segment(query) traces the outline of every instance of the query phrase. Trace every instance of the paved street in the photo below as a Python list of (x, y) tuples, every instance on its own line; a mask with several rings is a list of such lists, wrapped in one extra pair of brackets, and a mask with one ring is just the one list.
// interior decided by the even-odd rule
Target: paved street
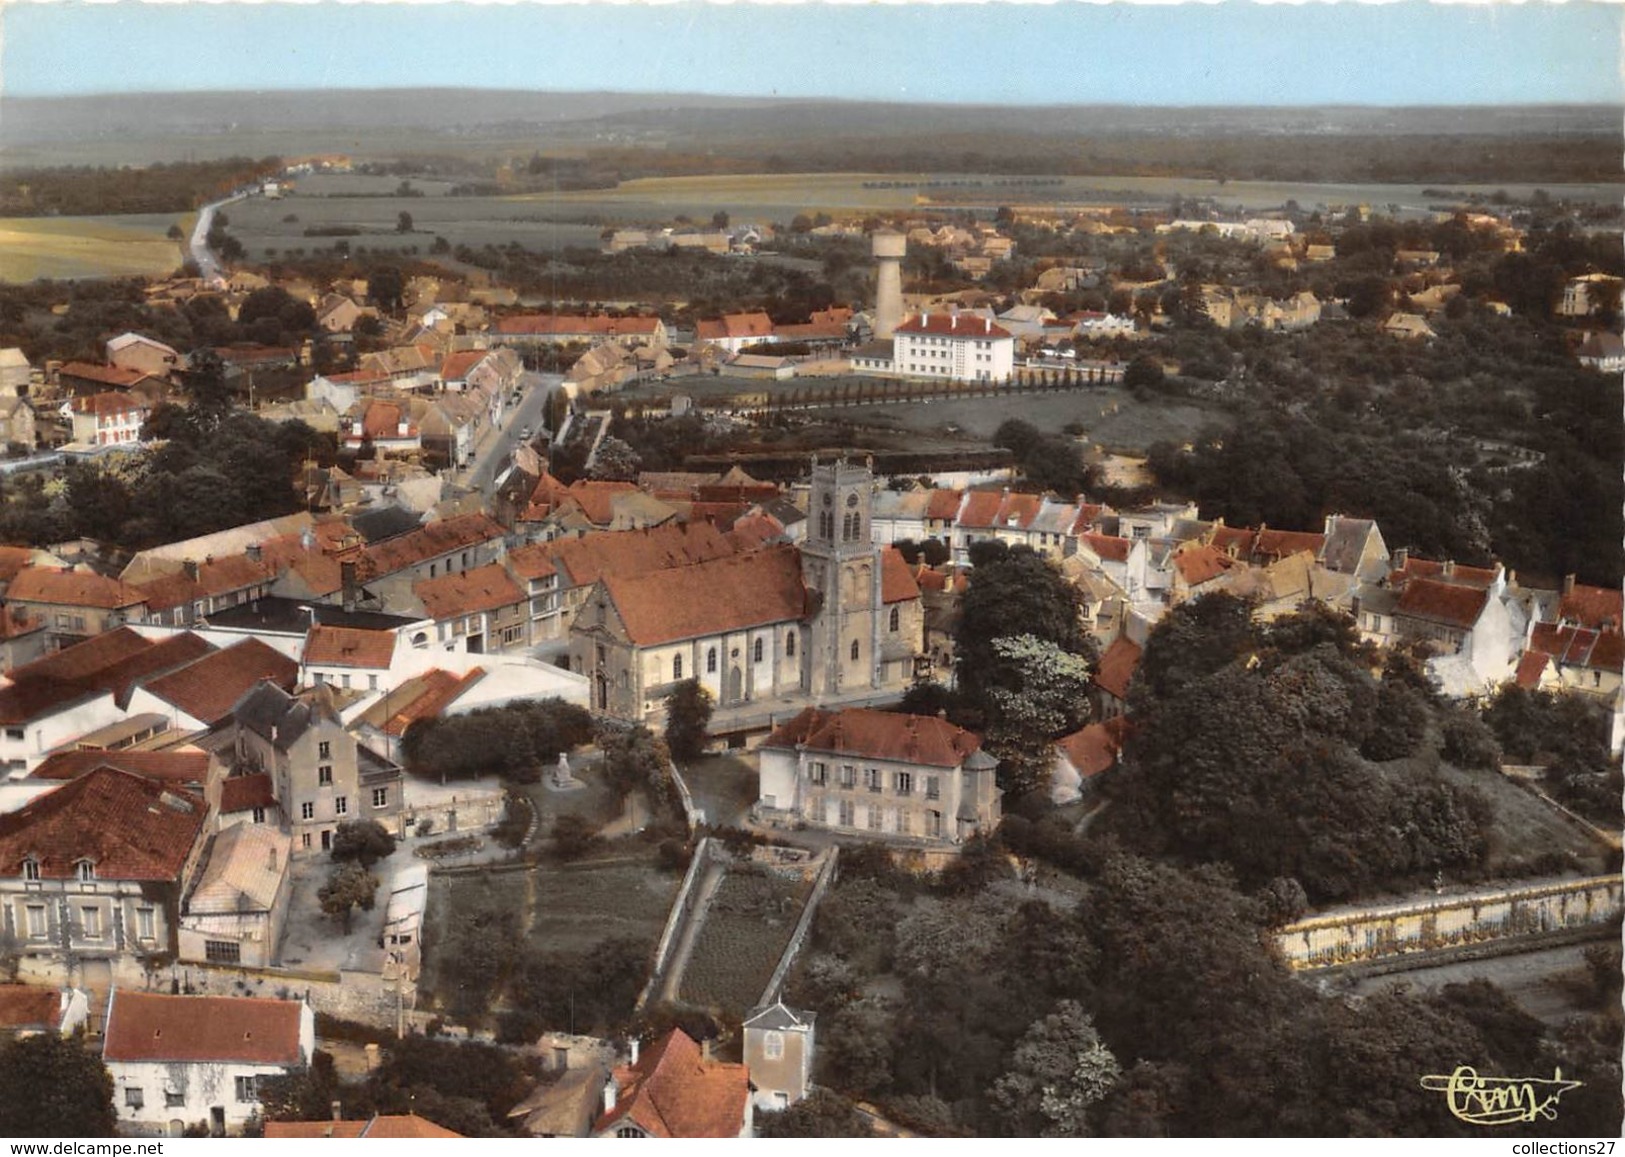
[(476, 449), (473, 463), (461, 480), (467, 485), (482, 492), (488, 492), (494, 480), (511, 460), (512, 452), (525, 440), (519, 435), (528, 426), (534, 436), (543, 432), (548, 398), (562, 385), (563, 375), (525, 371), (521, 379), (522, 399), (509, 413), (502, 427), (488, 429)]

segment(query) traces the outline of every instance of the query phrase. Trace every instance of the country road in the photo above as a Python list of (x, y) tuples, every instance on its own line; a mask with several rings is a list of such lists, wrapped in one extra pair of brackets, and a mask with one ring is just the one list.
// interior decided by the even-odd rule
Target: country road
[(224, 269), (208, 246), (207, 238), (218, 210), (226, 205), (245, 199), (240, 194), (203, 206), (189, 241), (189, 250), (191, 258), (198, 268), (200, 277), (207, 283), (225, 279)]

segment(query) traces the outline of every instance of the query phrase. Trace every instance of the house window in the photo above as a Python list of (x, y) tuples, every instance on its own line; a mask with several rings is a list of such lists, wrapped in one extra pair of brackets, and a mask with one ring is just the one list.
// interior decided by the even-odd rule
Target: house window
[(48, 932), (47, 909), (42, 905), (29, 905), (26, 909), (26, 922), (29, 939), (43, 940), (47, 938)]
[(900, 628), (900, 607), (894, 606), (890, 609), (889, 618), (889, 630), (895, 634)]
[(809, 765), (809, 780), (812, 784), (819, 785), (825, 784), (827, 780), (827, 768), (825, 764), (821, 762), (814, 762)]
[(672, 662), (672, 677), (673, 681), (681, 681), (683, 678), (683, 658), (680, 654), (674, 656)]
[(616, 1138), (642, 1138), (646, 1136), (642, 1131), (635, 1127), (629, 1126), (624, 1126), (617, 1129), (616, 1134)]
[(897, 825), (896, 829), (899, 834), (907, 835), (911, 833), (912, 826), (910, 813), (904, 809), (899, 808), (896, 813), (897, 817)]
[(351, 689), (351, 675), (347, 673), (341, 675), (341, 687), (344, 689)]
[(855, 662), (859, 660), (860, 656), (860, 645), (858, 639), (853, 639), (850, 646), (850, 655), (851, 661)]
[(25, 729), (19, 728), (7, 728), (5, 733), (8, 740), (21, 741), (25, 739)]
[(333, 774), (331, 765), (323, 765), (318, 767), (318, 786), (331, 786), (333, 781)]
[(865, 768), (864, 773), (864, 784), (868, 791), (879, 793), (882, 789), (882, 783), (881, 772), (875, 768)]
[(88, 939), (100, 939), (102, 935), (102, 913), (100, 909), (95, 907), (85, 907), (81, 909), (83, 934)]
[(335, 814), (341, 816), (346, 815), (348, 810), (347, 797), (343, 796), (335, 797), (334, 806)]
[(781, 1058), (784, 1050), (784, 1038), (782, 1032), (776, 1031), (769, 1031), (764, 1034), (763, 1047), (765, 1059), (773, 1060)]
[(706, 662), (706, 670), (708, 674), (714, 674), (717, 670), (717, 661), (718, 657), (716, 648), (708, 648)]
[(37, 860), (30, 858), (24, 860), (22, 864), (22, 871), (23, 879), (28, 882), (37, 882), (41, 880), (40, 866)]
[(868, 809), (868, 825), (870, 830), (878, 832), (882, 830), (882, 810), (879, 806), (871, 805)]
[(753, 650), (753, 661), (759, 663), (763, 661), (764, 651), (764, 644), (762, 638), (758, 638), (754, 641)]
[(822, 824), (827, 822), (827, 802), (823, 797), (819, 797), (812, 802), (812, 815), (811, 817), (814, 822)]
[(933, 837), (939, 838), (943, 836), (943, 816), (941, 812), (933, 810), (927, 813), (927, 834)]
[(266, 809), (262, 806), (256, 806), (252, 808), (251, 815), (252, 823), (257, 824), (264, 824), (266, 821)]
[(312, 847), (311, 833), (304, 831), (301, 835), (301, 846), (303, 850), (308, 850)]
[(841, 787), (850, 789), (855, 786), (856, 778), (856, 768), (851, 765), (843, 765), (841, 769)]
[(253, 1102), (258, 1100), (257, 1089), (257, 1076), (236, 1076), (235, 1081), (235, 1097), (238, 1102)]
[(388, 806), (388, 788), (373, 788), (371, 797), (372, 805), (375, 809), (384, 808)]
[(796, 656), (796, 632), (793, 630), (787, 633), (785, 651), (786, 657), (793, 658)]
[(906, 772), (898, 772), (895, 776), (895, 785), (897, 793), (901, 795), (907, 795), (912, 793), (912, 783), (913, 777), (912, 773)]
[(155, 939), (155, 910), (150, 908), (136, 909), (137, 925), (137, 939), (145, 941), (151, 941)]
[(378, 676), (375, 674), (368, 674), (369, 690), (376, 691), (378, 688)]
[(310, 820), (314, 819), (314, 803), (309, 801), (301, 803), (301, 820)]
[(240, 945), (234, 941), (205, 940), (205, 952), (206, 960), (211, 962), (235, 964), (240, 962)]
[(124, 1102), (127, 1108), (139, 1110), (144, 1107), (144, 1090), (139, 1087), (127, 1087), (124, 1091)]
[(936, 776), (927, 776), (925, 782), (925, 793), (927, 799), (936, 799), (940, 798), (940, 777)]
[(82, 859), (76, 862), (76, 879), (82, 882), (94, 881), (96, 877), (94, 864), (90, 861)]
[(854, 826), (855, 806), (851, 800), (841, 800), (839, 804), (839, 826), (850, 827)]

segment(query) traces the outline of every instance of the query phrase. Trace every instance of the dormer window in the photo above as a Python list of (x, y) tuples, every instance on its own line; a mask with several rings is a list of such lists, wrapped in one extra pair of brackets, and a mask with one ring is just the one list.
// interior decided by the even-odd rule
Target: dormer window
[(76, 879), (81, 882), (91, 882), (96, 879), (95, 866), (89, 859), (80, 859), (75, 865)]
[(40, 865), (37, 859), (30, 857), (23, 860), (22, 865), (22, 878), (28, 882), (37, 882), (41, 881)]

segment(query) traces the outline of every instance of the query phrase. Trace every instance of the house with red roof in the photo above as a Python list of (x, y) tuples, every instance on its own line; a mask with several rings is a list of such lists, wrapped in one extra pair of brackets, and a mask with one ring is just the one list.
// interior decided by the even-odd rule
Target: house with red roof
[(375, 1114), (366, 1120), (267, 1121), (264, 1127), (264, 1137), (268, 1139), (315, 1139), (319, 1138), (408, 1140), (460, 1138), (464, 1136), (410, 1112), (406, 1114), (390, 1115)]
[(205, 1125), (212, 1137), (239, 1133), (250, 1118), (261, 1114), (259, 1082), (309, 1064), (315, 1050), (314, 1012), (304, 1001), (206, 996), (165, 995), (119, 987), (109, 999), (101, 1059), (113, 1076), (115, 1104), (122, 1134), (178, 1136), (188, 1126)]
[(1114, 640), (1101, 656), (1094, 680), (1098, 698), (1096, 715), (1104, 722), (1122, 715), (1126, 709), (1130, 684), (1143, 653), (1143, 647), (1125, 634)]
[(62, 417), (72, 423), (72, 439), (78, 445), (100, 447), (134, 445), (141, 440), (142, 429), (151, 411), (151, 405), (142, 395), (130, 392), (109, 391), (73, 398), (62, 405)]
[(6, 605), (21, 618), (47, 624), (49, 648), (59, 649), (114, 629), (126, 623), (142, 621), (148, 615), (144, 593), (125, 582), (84, 570), (44, 566), (25, 566), (15, 574), (6, 591)]
[(0, 920), (20, 945), (23, 975), (61, 981), (83, 981), (104, 990), (109, 977), (142, 977), (144, 959), (178, 951), (178, 928), (174, 922), (186, 885), (201, 854), (211, 819), (206, 799), (185, 789), (110, 766), (101, 766), (0, 817)]
[(994, 780), (998, 761), (981, 750), (981, 737), (938, 718), (854, 708), (831, 712), (809, 707), (773, 731), (760, 747), (760, 785), (756, 813), (765, 820), (801, 824), (852, 836), (911, 846), (953, 847), (979, 833), (990, 833), (999, 823), (1001, 793)]
[(87, 1024), (89, 1016), (88, 994), (79, 989), (16, 984), (0, 984), (0, 1042), (48, 1033), (68, 1037)]
[(704, 319), (696, 322), (695, 339), (697, 344), (710, 345), (735, 355), (747, 346), (772, 343), (776, 341), (774, 324), (765, 312), (757, 311), (725, 315), (717, 319)]
[(592, 1124), (589, 1136), (601, 1138), (715, 1138), (750, 1137), (752, 1130), (750, 1079), (745, 1065), (717, 1061), (682, 1030), (674, 1028), (644, 1051), (635, 1047), (630, 1063), (614, 1068), (604, 1094), (604, 1110)]
[(414, 584), (413, 591), (424, 617), (434, 620), (437, 639), (444, 645), (476, 654), (520, 649), (529, 645), (529, 596), (502, 564), (494, 563)]
[(1127, 722), (1123, 716), (1116, 716), (1103, 722), (1095, 721), (1053, 743), (1054, 755), (1051, 767), (1051, 798), (1057, 805), (1073, 802), (1092, 792), (1098, 783), (1098, 777), (1116, 766), (1122, 749)]

